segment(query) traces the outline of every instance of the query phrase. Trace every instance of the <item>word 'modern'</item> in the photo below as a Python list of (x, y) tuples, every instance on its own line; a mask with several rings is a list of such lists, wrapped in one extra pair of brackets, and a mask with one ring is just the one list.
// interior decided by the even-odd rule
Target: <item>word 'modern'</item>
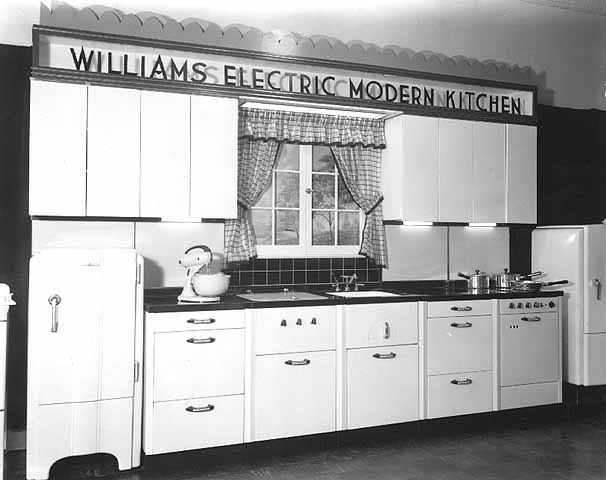
[(242, 66), (226, 63), (219, 63), (185, 60), (159, 55), (151, 57), (141, 54), (133, 55), (95, 50), (85, 51), (83, 46), (78, 54), (74, 48), (70, 48), (71, 55), (75, 68), (79, 71), (166, 80), (218, 85), (242, 89), (252, 89), (317, 96), (327, 96), (415, 105), (518, 115), (522, 115), (522, 99), (516, 96), (469, 91), (439, 87), (405, 84), (373, 79), (285, 71), (269, 68)]

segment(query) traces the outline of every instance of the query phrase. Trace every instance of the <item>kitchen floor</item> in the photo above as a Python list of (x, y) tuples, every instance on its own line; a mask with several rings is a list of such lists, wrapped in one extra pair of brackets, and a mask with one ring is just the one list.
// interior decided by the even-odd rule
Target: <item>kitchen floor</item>
[[(348, 439), (347, 444), (336, 449), (334, 436), (329, 437), (332, 445), (306, 447), (305, 453), (277, 452), (280, 444), (272, 443), (268, 451), (245, 449), (215, 449), (210, 460), (204, 451), (153, 458), (144, 468), (122, 473), (116, 471), (113, 463), (94, 457), (92, 462), (66, 462), (53, 467), (51, 480), (68, 480), (82, 478), (98, 478), (128, 480), (268, 479), (277, 480), (400, 480), (417, 479), (440, 480), (479, 479), (484, 480), (569, 479), (582, 480), (606, 478), (606, 407), (603, 412), (597, 412), (569, 421), (559, 414), (556, 419), (547, 420), (531, 414), (518, 418), (502, 417), (497, 423), (491, 418), (482, 422), (466, 420), (445, 425), (431, 424), (421, 433), (387, 432), (376, 430), (367, 438)], [(23, 479), (25, 466), (24, 452), (12, 452), (7, 455), (5, 479)]]

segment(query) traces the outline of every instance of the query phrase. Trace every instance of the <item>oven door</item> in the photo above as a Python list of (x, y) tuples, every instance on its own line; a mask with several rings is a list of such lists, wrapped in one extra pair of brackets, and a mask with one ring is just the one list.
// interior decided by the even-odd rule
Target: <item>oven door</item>
[(540, 312), (514, 315), (501, 315), (500, 320), (500, 386), (507, 386), (520, 385), (544, 382), (557, 381), (559, 377), (558, 320), (555, 312), (545, 313)]

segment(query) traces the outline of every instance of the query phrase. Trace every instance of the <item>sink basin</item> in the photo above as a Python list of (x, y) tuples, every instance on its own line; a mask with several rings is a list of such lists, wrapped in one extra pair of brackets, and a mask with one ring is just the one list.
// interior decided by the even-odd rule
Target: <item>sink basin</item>
[(286, 301), (322, 300), (326, 298), (322, 295), (318, 295), (306, 292), (289, 291), (287, 292), (268, 292), (244, 294), (236, 295), (239, 297), (250, 301), (257, 302)]
[(378, 297), (399, 297), (400, 295), (394, 293), (381, 291), (351, 291), (349, 292), (326, 292), (327, 295), (338, 296), (336, 297), (353, 298)]

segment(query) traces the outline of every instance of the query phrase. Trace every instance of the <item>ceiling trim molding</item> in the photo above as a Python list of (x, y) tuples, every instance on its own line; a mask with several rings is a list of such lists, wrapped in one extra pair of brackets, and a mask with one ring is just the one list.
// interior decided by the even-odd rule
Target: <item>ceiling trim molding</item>
[(346, 43), (340, 40), (322, 35), (306, 37), (296, 33), (280, 31), (264, 32), (253, 27), (237, 24), (229, 25), (223, 28), (216, 24), (200, 19), (189, 18), (180, 22), (162, 15), (150, 12), (126, 13), (119, 10), (101, 6), (92, 6), (79, 9), (65, 3), (59, 3), (50, 8), (41, 2), (40, 25), (138, 37), (166, 41), (246, 50), (264, 53), (349, 62), (428, 73), (434, 73), (518, 84), (537, 85), (541, 84), (541, 77), (528, 66), (522, 66), (489, 60), (482, 61), (464, 56), (450, 56), (430, 51), (415, 52), (409, 49), (391, 45), (383, 47), (360, 41), (350, 41)]
[(519, 0), (521, 1), (530, 4), (547, 7), (555, 8), (563, 10), (567, 10), (586, 14), (602, 16), (606, 16), (606, 2), (603, 0)]

